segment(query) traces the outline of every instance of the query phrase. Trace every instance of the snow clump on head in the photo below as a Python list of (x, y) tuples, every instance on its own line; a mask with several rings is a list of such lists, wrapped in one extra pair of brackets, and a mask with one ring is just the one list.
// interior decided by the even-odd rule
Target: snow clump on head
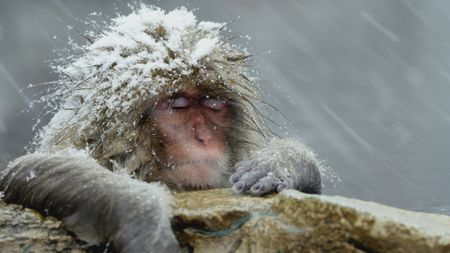
[[(161, 93), (170, 93), (182, 89), (183, 85), (206, 85), (217, 82), (226, 89), (248, 99), (255, 96), (257, 88), (248, 79), (244, 62), (248, 54), (227, 42), (220, 33), (225, 24), (213, 22), (198, 22), (196, 16), (190, 11), (183, 7), (168, 12), (153, 6), (142, 5), (137, 9), (133, 10), (131, 14), (114, 18), (106, 28), (90, 39), (91, 43), (81, 46), (81, 54), (66, 58), (69, 62), (55, 67), (60, 76), (56, 89), (52, 97), (58, 101), (59, 106), (57, 112), (50, 122), (37, 136), (38, 149), (47, 151), (64, 146), (74, 146), (78, 148), (88, 148), (91, 152), (98, 153), (105, 158), (131, 150), (139, 135), (137, 128), (147, 105)], [(108, 143), (114, 139), (114, 145)]]

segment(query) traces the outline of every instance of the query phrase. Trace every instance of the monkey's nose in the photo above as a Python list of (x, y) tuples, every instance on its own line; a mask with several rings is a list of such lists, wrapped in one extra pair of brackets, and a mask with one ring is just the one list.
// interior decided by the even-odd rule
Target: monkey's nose
[(193, 110), (193, 127), (192, 129), (194, 133), (195, 139), (201, 143), (201, 144), (206, 146), (210, 145), (213, 135), (211, 130), (206, 123), (206, 120), (203, 114), (198, 110)]
[(209, 130), (207, 126), (198, 126), (193, 128), (195, 137), (195, 139), (201, 143), (202, 144), (206, 146), (210, 145), (212, 138), (212, 134), (210, 130)]

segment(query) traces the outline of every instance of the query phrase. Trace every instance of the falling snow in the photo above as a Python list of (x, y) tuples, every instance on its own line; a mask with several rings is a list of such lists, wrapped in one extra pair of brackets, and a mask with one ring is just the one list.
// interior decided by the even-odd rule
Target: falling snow
[[(191, 0), (188, 7), (196, 16), (217, 22), (197, 22), (195, 28), (206, 33), (221, 29), (225, 20), (229, 24), (221, 32), (226, 39), (235, 36), (240, 43), (249, 34), (253, 40), (243, 42), (256, 56), (256, 67), (251, 74), (261, 77), (259, 81), (267, 92), (269, 101), (290, 119), (291, 123), (275, 118), (275, 123), (288, 127), (295, 136), (301, 138), (334, 168), (344, 182), (326, 187), (325, 194), (340, 195), (375, 201), (404, 208), (450, 214), (449, 174), (450, 104), (450, 52), (448, 30), (450, 22), (450, 3), (445, 1), (380, 0), (359, 2), (351, 1), (276, 1), (262, 0), (246, 1), (236, 8), (234, 1), (205, 1)], [(127, 34), (117, 35), (118, 23), (105, 24), (100, 20), (108, 20), (117, 13), (130, 13), (129, 7), (121, 1), (114, 3), (93, 0), (86, 4), (75, 1), (28, 1), (3, 1), (0, 5), (0, 160), (2, 165), (25, 152), (21, 149), (33, 135), (31, 125), (39, 117), (45, 125), (50, 117), (44, 115), (38, 103), (29, 104), (55, 83), (45, 83), (50, 80), (63, 80), (55, 86), (73, 88), (80, 80), (76, 72), (96, 73), (81, 69), (73, 69), (72, 83), (62, 72), (60, 77), (48, 73), (45, 62), (55, 57), (53, 50), (64, 58), (71, 56), (69, 63), (63, 60), (53, 64), (59, 71), (70, 70), (69, 66), (85, 56), (91, 44), (82, 36), (91, 19), (99, 24), (85, 34), (99, 46), (102, 36), (115, 36), (124, 48), (131, 45), (121, 40)], [(51, 103), (44, 109), (55, 112), (64, 107), (59, 117), (61, 121), (52, 123), (55, 131), (63, 119), (76, 121), (80, 118), (70, 118), (80, 101), (75, 96), (64, 104)], [(169, 10), (180, 4), (178, 0), (157, 1), (158, 5)], [(94, 89), (105, 87), (99, 76), (88, 79)], [(121, 49), (117, 47), (102, 59), (104, 63), (111, 62)], [(119, 77), (130, 81), (134, 76), (123, 72)], [(148, 41), (145, 34), (136, 36), (136, 41)], [(137, 57), (127, 59), (130, 63), (139, 61)], [(78, 93), (83, 97), (89, 94), (80, 89)], [(142, 62), (135, 71), (145, 70)], [(191, 58), (184, 58), (188, 64), (195, 63)], [(99, 47), (92, 51), (100, 54), (103, 49)], [(111, 98), (109, 111), (116, 105)], [(73, 46), (73, 50), (60, 49), (69, 45)], [(283, 134), (286, 129), (275, 126)], [(168, 66), (179, 63), (173, 59)], [(30, 82), (34, 84), (31, 88), (25, 88)], [(68, 26), (70, 39), (66, 41)], [(111, 28), (103, 34), (105, 26)], [(225, 33), (229, 30), (233, 30), (233, 35)], [(78, 25), (74, 20), (81, 20)]]
[[(165, 90), (177, 90), (176, 84), (185, 76), (189, 76), (199, 69), (200, 73), (218, 62), (226, 62), (228, 58), (244, 59), (241, 52), (235, 51), (234, 46), (224, 42), (220, 30), (226, 24), (211, 22), (198, 22), (196, 16), (190, 11), (183, 7), (167, 12), (156, 7), (142, 4), (128, 15), (119, 15), (105, 28), (96, 32), (87, 32), (85, 36), (99, 34), (89, 38), (89, 43), (83, 45), (73, 44), (73, 50), (81, 50), (81, 55), (69, 56), (70, 62), (56, 62), (53, 67), (60, 77), (53, 95), (48, 97), (47, 102), (56, 102), (60, 104), (60, 108), (47, 127), (43, 129), (37, 139), (43, 148), (56, 138), (65, 139), (57, 134), (72, 128), (81, 135), (86, 131), (90, 131), (93, 124), (101, 123), (105, 117), (110, 118), (106, 127), (116, 135), (132, 136), (127, 131), (134, 129), (137, 123), (138, 115), (132, 121), (136, 105), (144, 105), (160, 92), (163, 86)], [(235, 63), (231, 72), (226, 66), (215, 67), (218, 78), (225, 77), (235, 83), (236, 78), (243, 78), (244, 68)], [(242, 76), (229, 77), (230, 73), (235, 73)], [(236, 85), (230, 84), (230, 88), (237, 89)], [(96, 13), (92, 16), (101, 15)]]

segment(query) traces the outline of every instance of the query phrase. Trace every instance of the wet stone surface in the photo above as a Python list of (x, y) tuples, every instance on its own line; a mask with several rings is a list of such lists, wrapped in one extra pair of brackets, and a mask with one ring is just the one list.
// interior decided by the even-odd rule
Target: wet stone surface
[[(442, 215), (412, 212), (385, 206), (379, 204), (340, 197), (307, 195), (294, 191), (286, 191), (278, 195), (272, 195), (265, 198), (234, 195), (229, 189), (214, 190), (180, 193), (174, 194), (173, 225), (177, 238), (183, 246), (197, 252), (411, 252), (450, 252), (450, 217)], [(83, 246), (81, 242), (74, 240), (71, 234), (64, 229), (60, 222), (53, 218), (45, 218), (34, 211), (17, 206), (0, 203), (0, 252), (102, 252), (104, 247), (96, 248)]]

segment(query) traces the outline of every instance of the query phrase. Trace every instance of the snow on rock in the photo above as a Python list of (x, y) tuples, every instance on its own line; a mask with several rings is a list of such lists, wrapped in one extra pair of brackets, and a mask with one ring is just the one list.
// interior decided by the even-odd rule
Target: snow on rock
[(429, 236), (437, 237), (445, 237), (448, 244), (450, 239), (450, 217), (448, 216), (437, 214), (416, 212), (404, 210), (376, 203), (338, 196), (310, 195), (302, 194), (294, 190), (286, 190), (281, 193), (281, 195), (289, 198), (303, 200), (316, 199), (322, 203), (327, 204), (335, 205), (347, 208), (351, 208), (361, 216), (366, 215), (373, 218), (381, 225), (373, 226), (372, 233), (384, 233), (385, 225), (391, 222), (397, 223), (414, 229)]

